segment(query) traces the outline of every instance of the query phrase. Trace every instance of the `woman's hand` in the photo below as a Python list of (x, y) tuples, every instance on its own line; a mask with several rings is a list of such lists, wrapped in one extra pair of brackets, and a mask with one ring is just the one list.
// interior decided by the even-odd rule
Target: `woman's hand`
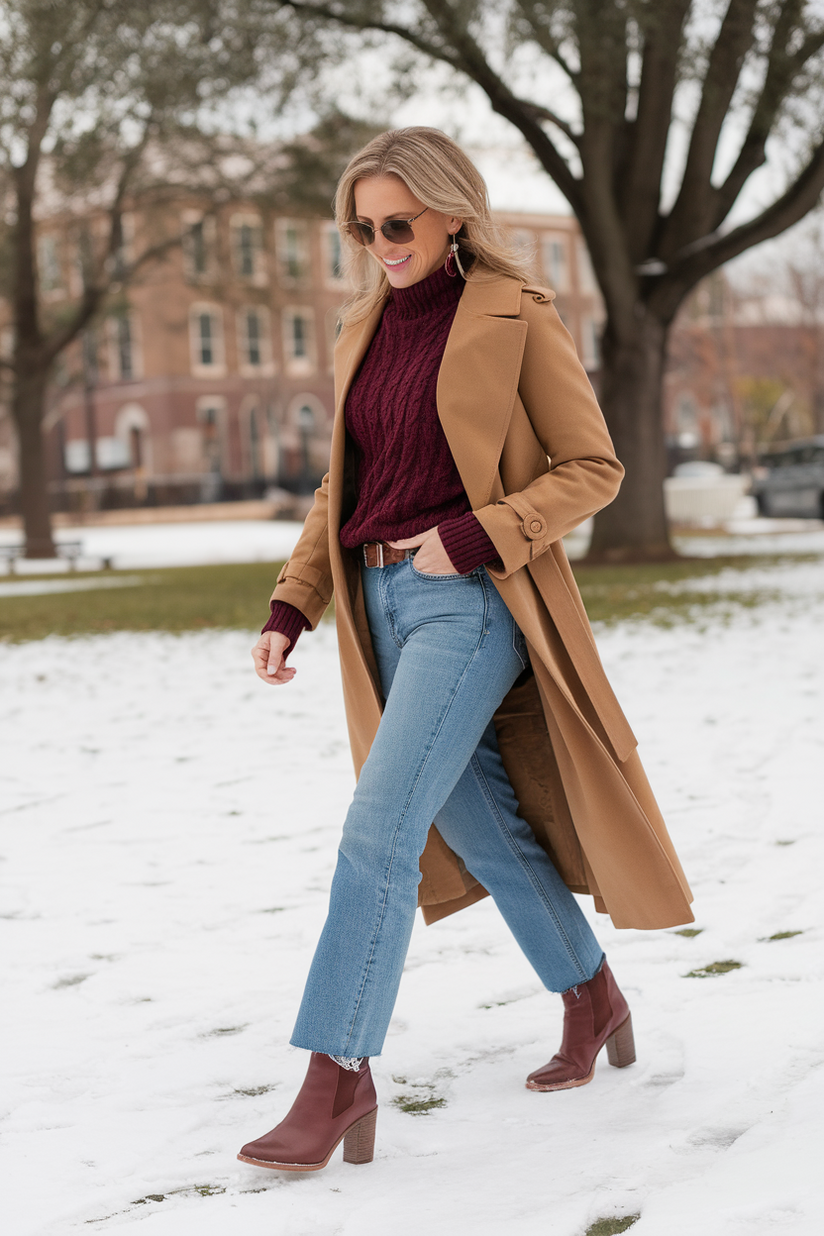
[(409, 549), (420, 547), (414, 561), (415, 568), (425, 574), (457, 574), (456, 569), (442, 544), (437, 526), (414, 537), (386, 542), (391, 546), (402, 549)]
[(286, 636), (274, 631), (265, 631), (251, 650), (256, 674), (265, 682), (271, 685), (280, 685), (290, 682), (296, 673), (294, 668), (284, 666), (283, 657), (291, 642)]

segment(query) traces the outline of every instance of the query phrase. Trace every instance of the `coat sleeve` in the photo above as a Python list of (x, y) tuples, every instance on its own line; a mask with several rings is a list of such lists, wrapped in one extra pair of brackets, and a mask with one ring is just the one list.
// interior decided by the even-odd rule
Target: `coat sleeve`
[(288, 603), (304, 614), (311, 629), (316, 627), (332, 598), (333, 588), (330, 560), (328, 530), (328, 495), (329, 473), (316, 491), (313, 505), (305, 521), (302, 532), (290, 557), (281, 570), (271, 599)]
[(538, 441), (549, 459), (549, 469), (518, 492), (510, 493), (494, 503), (475, 511), (475, 515), (494, 544), (503, 565), (501, 569), (492, 568), (492, 574), (503, 579), (536, 558), (553, 544), (614, 499), (625, 471), (615, 455), (607, 428), (588, 378), (577, 356), (574, 343), (550, 301), (542, 295), (523, 291), (521, 317), (528, 325), (518, 392)]

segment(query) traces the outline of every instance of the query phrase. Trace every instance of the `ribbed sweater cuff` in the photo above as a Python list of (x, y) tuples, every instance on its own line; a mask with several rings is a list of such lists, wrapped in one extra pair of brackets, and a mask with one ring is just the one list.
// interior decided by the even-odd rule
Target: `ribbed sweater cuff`
[(284, 655), (284, 662), (288, 654), (293, 650), (302, 631), (310, 625), (303, 613), (291, 604), (281, 601), (272, 601), (270, 615), (261, 632), (274, 631), (289, 638), (290, 644)]
[(443, 545), (457, 572), (466, 575), (481, 565), (498, 559), (498, 551), (480, 523), (471, 511), (460, 517), (445, 521), (438, 525), (438, 531)]

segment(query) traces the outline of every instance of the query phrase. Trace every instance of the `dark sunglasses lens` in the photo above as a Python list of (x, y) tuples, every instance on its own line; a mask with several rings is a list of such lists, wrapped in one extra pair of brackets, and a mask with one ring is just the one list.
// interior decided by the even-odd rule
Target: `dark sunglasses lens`
[(388, 241), (395, 243), (406, 243), (414, 239), (414, 234), (409, 222), (405, 220), (390, 220), (382, 225), (381, 231)]
[(369, 246), (374, 242), (374, 231), (370, 225), (354, 221), (348, 224), (348, 232), (360, 245)]

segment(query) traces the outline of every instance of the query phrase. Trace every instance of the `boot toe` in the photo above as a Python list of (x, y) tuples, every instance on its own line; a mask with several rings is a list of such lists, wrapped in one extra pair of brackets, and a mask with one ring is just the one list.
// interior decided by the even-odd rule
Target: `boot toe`
[(531, 1073), (526, 1080), (526, 1088), (538, 1091), (548, 1091), (572, 1088), (584, 1085), (591, 1081), (594, 1074), (594, 1064), (587, 1074), (571, 1062), (559, 1057), (555, 1057), (541, 1068)]

